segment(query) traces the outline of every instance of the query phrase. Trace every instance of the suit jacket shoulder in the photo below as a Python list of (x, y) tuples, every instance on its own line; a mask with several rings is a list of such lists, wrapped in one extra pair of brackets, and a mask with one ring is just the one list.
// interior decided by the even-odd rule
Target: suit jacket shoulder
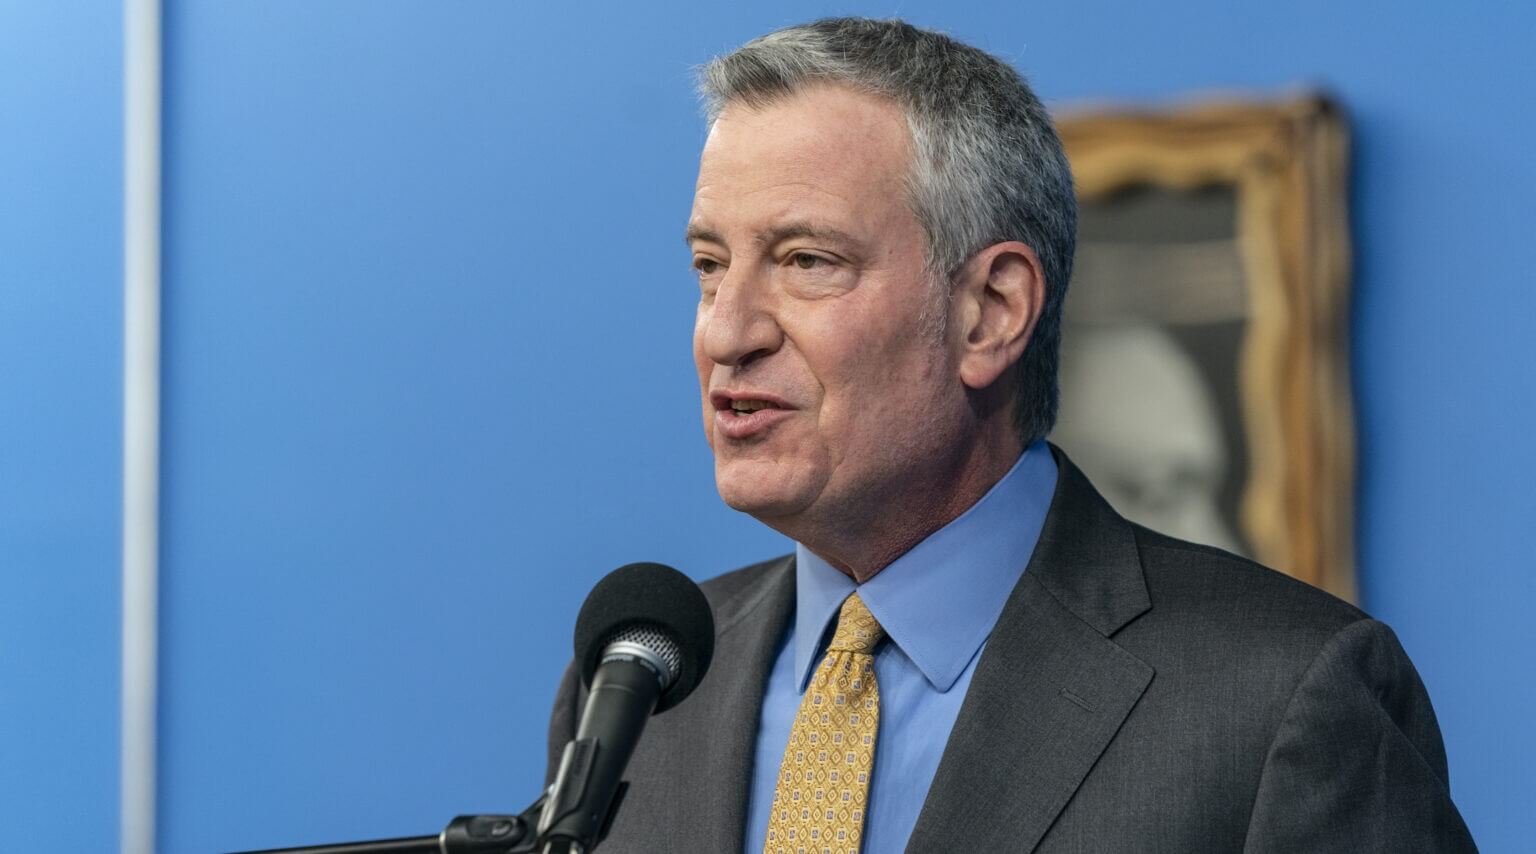
[(1206, 713), (1207, 729), (1266, 747), (1236, 756), (1243, 769), (1232, 780), (1252, 795), (1243, 832), (1244, 851), (1412, 850), (1449, 851), (1473, 849), (1471, 838), (1450, 797), (1447, 763), (1434, 711), (1419, 676), (1391, 629), (1359, 609), (1322, 591), (1245, 559), (1137, 528), (1137, 541), (1153, 604), (1144, 625), (1132, 625), (1116, 640), (1157, 665), (1164, 682), (1199, 683), (1241, 696), (1242, 720), (1232, 724)]
[(1163, 681), (1190, 692), (1187, 696), (1199, 703), (1216, 700), (1203, 689), (1219, 689), (1224, 682), (1248, 703), (1283, 704), (1319, 652), (1341, 631), (1370, 617), (1359, 609), (1323, 591), (1247, 559), (1214, 548), (1181, 541), (1132, 525), (1136, 546), (1151, 605), (1149, 611), (1114, 635), (1115, 642), (1156, 669)]

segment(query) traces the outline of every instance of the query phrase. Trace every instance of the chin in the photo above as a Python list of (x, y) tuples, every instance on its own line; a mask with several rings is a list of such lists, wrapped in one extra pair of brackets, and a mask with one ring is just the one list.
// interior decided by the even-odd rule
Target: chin
[(716, 483), (719, 494), (724, 503), (734, 509), (764, 521), (793, 515), (805, 509), (813, 501), (815, 491), (804, 477), (798, 477), (793, 473), (779, 470), (779, 466), (738, 462), (716, 466)]
[(717, 483), (717, 488), (721, 498), (725, 504), (733, 509), (761, 519), (775, 518), (794, 513), (805, 504), (795, 496), (787, 495), (758, 487), (735, 487), (725, 484)]

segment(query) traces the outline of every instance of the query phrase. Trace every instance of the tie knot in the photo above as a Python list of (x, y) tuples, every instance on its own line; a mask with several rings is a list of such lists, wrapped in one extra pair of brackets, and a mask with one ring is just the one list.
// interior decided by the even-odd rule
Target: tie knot
[(841, 608), (837, 625), (828, 652), (840, 651), (869, 654), (885, 635), (884, 630), (862, 601), (857, 593), (853, 593), (844, 602)]

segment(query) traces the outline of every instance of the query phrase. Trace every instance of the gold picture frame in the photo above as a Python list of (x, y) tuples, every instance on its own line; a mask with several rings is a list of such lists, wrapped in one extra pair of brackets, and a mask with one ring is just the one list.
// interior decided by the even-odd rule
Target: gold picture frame
[(1350, 263), (1347, 193), (1348, 128), (1339, 108), (1323, 95), (1307, 94), (1276, 101), (1220, 101), (1155, 111), (1102, 109), (1068, 111), (1057, 120), (1084, 206), (1139, 186), (1186, 192), (1213, 186), (1231, 188), (1235, 247), (1246, 286), (1245, 322), (1235, 367), (1237, 409), (1246, 441), (1245, 474), (1234, 514), (1254, 558), (1350, 601), (1356, 596), (1353, 554), (1354, 437), (1347, 354), (1347, 327)]

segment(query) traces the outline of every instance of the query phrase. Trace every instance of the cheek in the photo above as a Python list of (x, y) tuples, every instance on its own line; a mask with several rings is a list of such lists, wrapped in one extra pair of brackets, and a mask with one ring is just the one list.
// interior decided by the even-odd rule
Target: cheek
[(708, 317), (701, 305), (697, 314), (692, 339), (692, 355), (700, 381), (701, 389), (707, 389), (711, 372), (713, 368), (713, 363), (705, 353), (704, 344), (704, 339)]
[(714, 364), (704, 353), (703, 344), (704, 316), (701, 309), (695, 328), (692, 344), (692, 353), (699, 381), (703, 431), (708, 444), (713, 450), (714, 444), (713, 424), (714, 418), (714, 409), (708, 398), (710, 380)]
[(916, 438), (912, 434), (951, 405), (947, 392), (944, 350), (908, 334), (895, 333), (890, 337), (867, 339), (842, 351), (836, 361), (841, 368), (821, 376), (827, 393), (822, 422), (829, 433), (849, 438), (847, 452), (864, 445), (868, 453), (886, 453)]
[(820, 364), (812, 369), (821, 388), (821, 403), (818, 419), (822, 434), (830, 439), (834, 455), (840, 457), (863, 442), (865, 436), (878, 432), (888, 416), (886, 409), (895, 382), (885, 349), (867, 339), (856, 341), (841, 336), (830, 338), (841, 346), (823, 348), (818, 354)]

